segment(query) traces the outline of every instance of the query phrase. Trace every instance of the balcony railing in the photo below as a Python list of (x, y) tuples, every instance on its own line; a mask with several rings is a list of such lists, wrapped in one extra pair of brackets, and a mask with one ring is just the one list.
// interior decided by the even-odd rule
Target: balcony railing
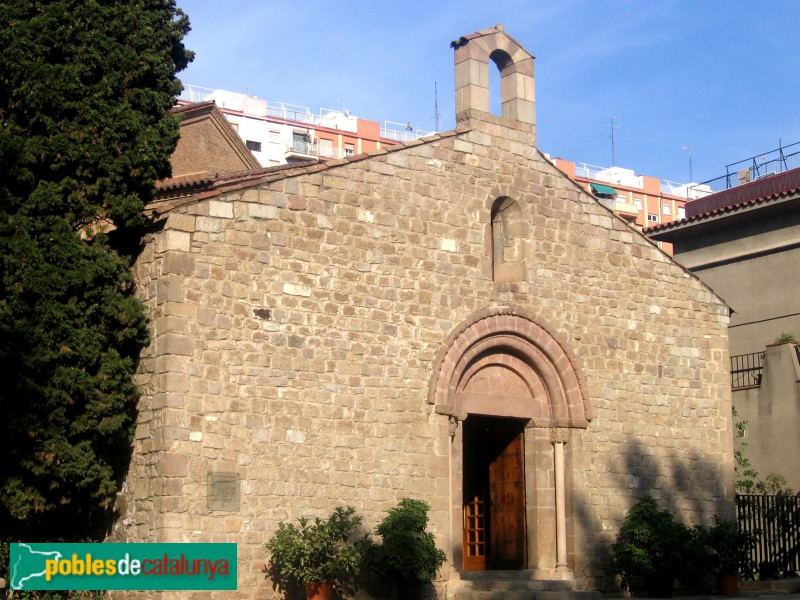
[(282, 103), (275, 105), (268, 104), (267, 111), (267, 115), (278, 118), (302, 123), (313, 124), (315, 116), (309, 108), (305, 107)]
[(384, 123), (381, 127), (380, 132), (380, 136), (385, 139), (388, 139), (400, 142), (409, 142), (438, 132), (435, 131), (428, 131), (416, 129), (409, 123), (405, 124), (388, 121), (384, 121)]
[(344, 157), (345, 153), (342, 149), (330, 146), (322, 145), (316, 143), (300, 141), (295, 141), (288, 145), (286, 152), (287, 155), (304, 155), (325, 158), (338, 159)]
[(730, 356), (730, 365), (731, 385), (732, 389), (739, 389), (760, 386), (763, 372), (765, 352), (747, 354)]

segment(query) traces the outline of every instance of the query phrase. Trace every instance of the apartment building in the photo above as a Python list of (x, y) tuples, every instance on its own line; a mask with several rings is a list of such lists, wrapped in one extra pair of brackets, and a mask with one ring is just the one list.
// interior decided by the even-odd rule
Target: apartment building
[(237, 92), (186, 85), (178, 101), (179, 105), (201, 102), (213, 101), (233, 127), (262, 166), (266, 167), (311, 160), (323, 162), (352, 156), (402, 142), (407, 142), (435, 133), (416, 129), (412, 125), (386, 121), (382, 123), (359, 118), (345, 109), (340, 110), (321, 108), (314, 112), (308, 107), (266, 100)]
[[(679, 220), (685, 218), (685, 205), (688, 200), (701, 197), (707, 193), (703, 187), (692, 183), (681, 184), (645, 175), (636, 175), (634, 170), (615, 166), (603, 167), (574, 162), (556, 157), (553, 162), (567, 175), (609, 207), (616, 213), (640, 229)], [(672, 255), (672, 244), (659, 242), (660, 247)]]

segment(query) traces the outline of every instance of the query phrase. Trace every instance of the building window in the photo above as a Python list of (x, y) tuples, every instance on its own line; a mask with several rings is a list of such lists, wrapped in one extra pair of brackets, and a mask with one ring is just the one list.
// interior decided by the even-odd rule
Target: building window
[(280, 135), (280, 131), (276, 130), (270, 130), (269, 133), (269, 142), (272, 144), (279, 144), (281, 136)]
[(324, 157), (333, 157), (333, 141), (329, 139), (320, 138), (319, 143), (319, 147), (320, 155)]
[(634, 203), (638, 211), (641, 211), (643, 207), (643, 204), (641, 199), (636, 199), (635, 198)]
[(308, 145), (309, 141), (309, 137), (304, 133), (293, 132), (292, 151), (300, 153), (309, 153)]
[(662, 214), (667, 215), (671, 215), (671, 206), (668, 204), (663, 204), (662, 207)]
[(650, 222), (658, 222), (659, 219), (657, 214), (648, 214), (647, 216), (647, 220)]
[(685, 208), (681, 207), (679, 207), (678, 210), (678, 215), (679, 219), (684, 219), (686, 215), (685, 210)]
[(354, 144), (350, 143), (345, 143), (344, 146), (345, 156), (352, 156), (356, 153), (355, 152)]
[(246, 147), (251, 151), (256, 152), (260, 152), (262, 147), (261, 142), (258, 141), (246, 140)]

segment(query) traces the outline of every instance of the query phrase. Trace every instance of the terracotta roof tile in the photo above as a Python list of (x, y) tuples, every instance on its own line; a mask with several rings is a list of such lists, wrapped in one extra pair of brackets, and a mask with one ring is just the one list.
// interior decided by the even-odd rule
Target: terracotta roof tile
[(646, 228), (642, 231), (646, 234), (662, 232), (688, 224), (701, 221), (727, 213), (734, 213), (749, 207), (776, 201), (781, 199), (799, 193), (800, 189), (794, 189), (778, 194), (746, 201), (716, 209), (679, 220)]
[(180, 205), (206, 197), (214, 189), (218, 193), (224, 190), (239, 189), (298, 175), (329, 170), (344, 165), (370, 159), (377, 156), (400, 151), (413, 147), (464, 134), (471, 129), (463, 126), (449, 132), (433, 134), (412, 142), (395, 144), (365, 153), (325, 163), (311, 161), (300, 163), (280, 165), (247, 171), (210, 177), (182, 178), (176, 178), (159, 182), (157, 186), (157, 197), (148, 211), (162, 214), (178, 205), (173, 200), (180, 198)]

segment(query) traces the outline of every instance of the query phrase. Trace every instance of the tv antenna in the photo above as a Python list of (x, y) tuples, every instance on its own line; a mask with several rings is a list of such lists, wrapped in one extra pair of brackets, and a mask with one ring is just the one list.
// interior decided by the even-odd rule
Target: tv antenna
[(611, 131), (610, 135), (612, 156), (612, 166), (616, 166), (615, 147), (615, 129), (620, 128), (620, 125), (615, 124), (615, 119), (618, 117), (610, 116), (610, 124), (604, 124), (605, 127), (610, 127)]
[(434, 85), (435, 93), (435, 97), (434, 116), (433, 116), (435, 123), (435, 131), (439, 132), (440, 126), (440, 122), (441, 116), (438, 109), (438, 90), (437, 83), (435, 80)]

